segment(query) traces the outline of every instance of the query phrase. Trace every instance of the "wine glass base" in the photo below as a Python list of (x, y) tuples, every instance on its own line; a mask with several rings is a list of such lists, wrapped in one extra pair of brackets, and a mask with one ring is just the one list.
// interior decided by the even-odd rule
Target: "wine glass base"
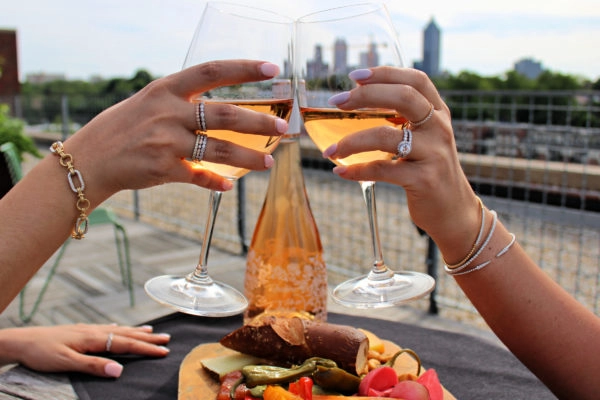
[(248, 306), (247, 299), (237, 290), (231, 286), (220, 282), (213, 282), (209, 284), (203, 284), (193, 283), (184, 277), (169, 275), (155, 277), (147, 281), (144, 287), (148, 296), (159, 303), (184, 313), (200, 316), (211, 317), (224, 317), (242, 313)]
[(333, 290), (332, 297), (335, 302), (347, 307), (368, 309), (366, 308), (380, 308), (396, 306), (416, 300), (425, 296), (432, 292), (435, 286), (435, 280), (430, 276), (424, 273), (399, 271), (394, 273), (393, 277), (383, 283), (369, 281), (366, 275), (360, 277), (354, 278), (340, 284)]

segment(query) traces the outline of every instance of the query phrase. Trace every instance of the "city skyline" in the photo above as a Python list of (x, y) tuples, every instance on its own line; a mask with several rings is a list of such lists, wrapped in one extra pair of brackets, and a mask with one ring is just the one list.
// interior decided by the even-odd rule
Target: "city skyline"
[[(63, 74), (69, 79), (87, 79), (95, 75), (106, 77), (130, 77), (140, 68), (158, 76), (179, 71), (205, 1), (181, 0), (176, 3), (160, 0), (122, 2), (117, 0), (91, 1), (59, 0), (46, 2), (36, 0), (6, 3), (0, 16), (0, 28), (17, 30), (20, 73), (21, 80), (29, 73)], [(583, 76), (591, 80), (600, 79), (600, 54), (592, 50), (600, 43), (600, 9), (594, 0), (574, 0), (566, 4), (559, 2), (506, 0), (502, 2), (472, 2), (465, 0), (448, 3), (441, 0), (406, 5), (393, 1), (386, 2), (400, 39), (405, 65), (410, 66), (422, 57), (424, 27), (433, 17), (443, 33), (440, 69), (455, 74), (466, 70), (485, 76), (500, 75), (513, 69), (516, 62), (528, 58), (541, 63), (545, 68), (554, 72)], [(236, 2), (274, 10), (296, 18), (309, 12), (349, 3), (342, 0), (311, 0), (283, 3), (272, 0), (239, 0)]]
[(313, 58), (308, 60), (305, 66), (307, 74), (306, 75), (307, 79), (320, 78), (325, 77), (331, 74), (337, 75), (346, 74), (354, 69), (375, 67), (380, 65), (378, 49), (378, 44), (373, 42), (367, 42), (365, 46), (367, 51), (360, 51), (354, 55), (357, 57), (354, 64), (349, 58), (349, 46), (345, 38), (337, 37), (332, 46), (332, 57), (328, 61), (323, 55), (323, 46), (327, 44), (317, 44), (314, 48)]

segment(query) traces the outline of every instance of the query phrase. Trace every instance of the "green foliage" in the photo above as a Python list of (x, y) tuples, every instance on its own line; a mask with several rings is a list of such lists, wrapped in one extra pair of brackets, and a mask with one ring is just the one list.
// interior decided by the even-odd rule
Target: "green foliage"
[(575, 76), (562, 74), (549, 71), (545, 71), (536, 79), (530, 79), (523, 75), (513, 70), (507, 72), (502, 76), (497, 76), (485, 77), (469, 71), (462, 71), (455, 75), (447, 75), (435, 78), (434, 82), (440, 90), (538, 90), (569, 90), (600, 89), (600, 79), (594, 83), (585, 80)]
[(20, 120), (9, 116), (9, 107), (5, 104), (0, 104), (0, 144), (8, 142), (14, 143), (18, 151), (19, 158), (23, 161), (23, 154), (28, 153), (36, 157), (41, 158), (42, 156), (36, 147), (32, 139), (24, 134), (24, 123)]
[(77, 80), (72, 81), (60, 80), (38, 84), (26, 82), (22, 84), (22, 108), (23, 118), (31, 124), (53, 123), (62, 120), (61, 110), (63, 98), (68, 98), (69, 122), (81, 125), (86, 123), (103, 110), (127, 98), (144, 87), (154, 79), (150, 73), (144, 70), (138, 70), (132, 78), (114, 78), (106, 80), (85, 81)]

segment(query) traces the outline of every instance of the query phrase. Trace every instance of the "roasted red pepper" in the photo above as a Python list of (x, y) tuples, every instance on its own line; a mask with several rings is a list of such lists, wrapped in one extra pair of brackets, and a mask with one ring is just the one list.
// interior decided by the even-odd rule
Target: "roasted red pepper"
[(221, 383), (219, 391), (217, 396), (217, 400), (231, 400), (231, 396), (234, 392), (236, 387), (242, 382), (243, 376), (240, 370), (236, 371), (232, 371), (221, 378)]
[(289, 384), (288, 391), (299, 396), (304, 400), (312, 400), (312, 396), (313, 380), (309, 377), (302, 377), (297, 381)]

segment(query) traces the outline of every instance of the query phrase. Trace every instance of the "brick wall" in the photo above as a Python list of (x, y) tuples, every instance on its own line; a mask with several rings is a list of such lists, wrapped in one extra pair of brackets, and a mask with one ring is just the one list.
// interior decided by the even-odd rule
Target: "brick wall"
[(17, 32), (14, 30), (8, 30), (0, 29), (0, 69), (1, 73), (0, 78), (0, 97), (16, 95), (20, 93), (19, 72), (18, 69), (17, 46)]

